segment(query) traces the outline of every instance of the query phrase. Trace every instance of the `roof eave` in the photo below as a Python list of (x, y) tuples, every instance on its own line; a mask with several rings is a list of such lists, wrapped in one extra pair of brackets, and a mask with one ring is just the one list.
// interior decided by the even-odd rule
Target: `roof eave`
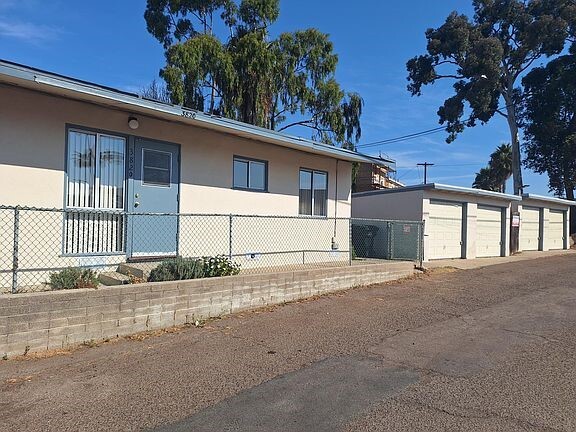
[(142, 98), (136, 95), (81, 81), (75, 80), (7, 62), (0, 61), (0, 83), (3, 76), (12, 77), (13, 81), (3, 80), (9, 84), (14, 84), (13, 79), (31, 84), (24, 87), (34, 89), (34, 84), (43, 86), (42, 90), (48, 93), (58, 94), (57, 90), (66, 93), (68, 97), (78, 100), (87, 100), (87, 98), (95, 98), (105, 105), (112, 105), (127, 111), (197, 126), (264, 142), (309, 153), (327, 156), (337, 159), (352, 162), (366, 162), (384, 166), (394, 163), (394, 161), (373, 157), (348, 150), (284, 134), (216, 116), (213, 116), (176, 105), (170, 105)]
[(472, 196), (478, 196), (502, 200), (511, 202), (512, 201), (521, 201), (522, 197), (514, 195), (510, 195), (497, 192), (487, 191), (479, 189), (468, 188), (441, 184), (437, 183), (430, 183), (426, 184), (416, 185), (377, 191), (371, 191), (356, 193), (352, 195), (357, 196), (365, 196), (381, 194), (388, 194), (415, 191), (434, 190), (467, 195)]
[(543, 196), (531, 194), (527, 193), (522, 195), (522, 199), (525, 200), (531, 200), (543, 202), (547, 202), (565, 205), (568, 206), (576, 206), (576, 202), (560, 198)]

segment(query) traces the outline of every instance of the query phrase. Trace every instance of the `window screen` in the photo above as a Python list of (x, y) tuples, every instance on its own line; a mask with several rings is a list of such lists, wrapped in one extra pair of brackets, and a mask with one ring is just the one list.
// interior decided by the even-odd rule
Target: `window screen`
[(299, 205), (299, 214), (303, 215), (326, 216), (327, 214), (327, 173), (323, 172), (302, 169), (300, 172)]
[(304, 215), (312, 215), (312, 171), (301, 170), (300, 173), (299, 211), (299, 214)]
[(327, 173), (315, 172), (313, 174), (313, 203), (314, 207), (313, 212), (314, 215), (323, 216), (327, 216)]
[(124, 209), (125, 158), (125, 139), (107, 135), (82, 131), (70, 130), (68, 137), (67, 176), (67, 207), (76, 208)]
[(233, 186), (236, 188), (259, 191), (263, 191), (267, 190), (267, 162), (263, 161), (258, 161), (236, 157), (234, 158), (233, 173)]
[(147, 149), (143, 149), (142, 178), (143, 184), (148, 185), (166, 187), (170, 187), (171, 181), (171, 171), (172, 167), (171, 154), (169, 153)]

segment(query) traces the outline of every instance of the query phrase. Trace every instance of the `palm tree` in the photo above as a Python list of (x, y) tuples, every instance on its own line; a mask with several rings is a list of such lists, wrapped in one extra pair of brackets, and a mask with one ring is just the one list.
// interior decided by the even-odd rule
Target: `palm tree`
[(489, 166), (481, 169), (476, 175), (475, 180), (473, 184), (473, 188), (486, 190), (491, 191), (498, 191), (500, 186), (497, 181), (494, 170)]
[(510, 144), (502, 144), (491, 154), (490, 159), (489, 166), (493, 173), (494, 179), (499, 187), (498, 186), (498, 191), (504, 193), (506, 192), (506, 181), (512, 176), (512, 148)]

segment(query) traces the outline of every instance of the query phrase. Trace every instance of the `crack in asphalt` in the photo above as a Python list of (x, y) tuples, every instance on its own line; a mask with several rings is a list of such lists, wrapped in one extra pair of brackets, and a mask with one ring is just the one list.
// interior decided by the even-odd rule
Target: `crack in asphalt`
[(427, 403), (405, 396), (398, 397), (391, 397), (390, 399), (405, 405), (413, 405), (448, 415), (452, 417), (467, 419), (502, 419), (511, 421), (522, 427), (528, 426), (532, 428), (548, 432), (566, 432), (562, 430), (539, 424), (508, 415), (504, 415), (490, 410), (480, 410), (475, 408), (460, 406), (455, 406), (460, 410), (465, 411), (465, 413), (459, 413)]

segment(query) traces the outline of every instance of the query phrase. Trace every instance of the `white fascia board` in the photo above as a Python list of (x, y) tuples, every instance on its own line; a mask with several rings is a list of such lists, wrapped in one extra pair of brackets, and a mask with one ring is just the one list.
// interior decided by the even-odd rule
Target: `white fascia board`
[(510, 202), (513, 201), (520, 201), (523, 199), (519, 196), (506, 194), (478, 189), (434, 183), (430, 183), (426, 184), (416, 185), (383, 190), (354, 193), (353, 196), (365, 196), (383, 194), (389, 194), (406, 192), (418, 190), (429, 191), (434, 191), (432, 190), (475, 196), (479, 196), (502, 200)]
[(559, 204), (570, 206), (576, 206), (576, 202), (560, 198), (530, 194), (522, 194), (522, 199), (527, 201), (530, 200), (544, 202)]
[(507, 194), (479, 189), (456, 186), (434, 183), (431, 189), (466, 194), (476, 196), (481, 196), (508, 201), (521, 201), (522, 197), (514, 195)]

